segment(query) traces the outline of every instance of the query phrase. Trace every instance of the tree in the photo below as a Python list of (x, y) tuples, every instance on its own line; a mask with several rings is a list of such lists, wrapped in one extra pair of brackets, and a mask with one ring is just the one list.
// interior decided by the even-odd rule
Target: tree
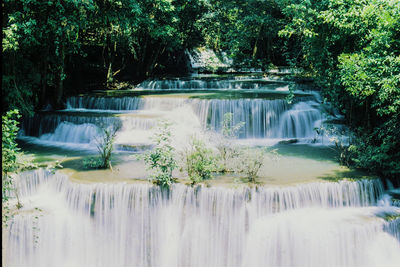
[(203, 1), (197, 0), (186, 1), (180, 0), (147, 0), (143, 1), (127, 0), (96, 0), (88, 1), (66, 0), (45, 1), (35, 0), (6, 0), (3, 7), (3, 97), (3, 111), (18, 107), (23, 115), (32, 115), (33, 110), (42, 108), (50, 104), (56, 109), (63, 107), (63, 98), (68, 95), (82, 91), (88, 85), (79, 81), (83, 80), (91, 84), (95, 83), (97, 89), (102, 87), (111, 88), (117, 79), (126, 79), (132, 81), (140, 81), (152, 75), (157, 71), (165, 71), (165, 65), (172, 66), (183, 60), (184, 50), (201, 42), (199, 25), (195, 22), (205, 11)]
[[(3, 76), (3, 87), (6, 91), (4, 99), (6, 106), (20, 106), (24, 114), (31, 112), (36, 105), (43, 106), (50, 104), (57, 108), (61, 106), (64, 89), (63, 85), (66, 77), (65, 68), (65, 62), (68, 56), (79, 52), (81, 31), (87, 23), (88, 14), (93, 7), (90, 2), (69, 0), (48, 1), (12, 0), (7, 0), (4, 5), (7, 24), (2, 26), (4, 31), (3, 38), (3, 55), (5, 59), (3, 65)], [(48, 101), (50, 94), (52, 97), (49, 104)]]
[(249, 0), (229, 1), (210, 0), (208, 3), (208, 13), (202, 18), (203, 28), (202, 27), (206, 45), (218, 52), (224, 51), (228, 53), (238, 67), (251, 67), (255, 66), (260, 67), (268, 67), (270, 63), (282, 65), (285, 64), (283, 54), (285, 53), (283, 39), (278, 36), (278, 32), (282, 29), (283, 14), (278, 4), (274, 1)]

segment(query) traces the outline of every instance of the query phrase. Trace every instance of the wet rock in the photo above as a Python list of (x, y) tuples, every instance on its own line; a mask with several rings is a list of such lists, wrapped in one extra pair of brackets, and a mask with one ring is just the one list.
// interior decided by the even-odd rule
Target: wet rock
[(299, 142), (298, 141), (298, 139), (291, 139), (287, 140), (283, 140), (278, 143), (280, 144), (291, 144)]

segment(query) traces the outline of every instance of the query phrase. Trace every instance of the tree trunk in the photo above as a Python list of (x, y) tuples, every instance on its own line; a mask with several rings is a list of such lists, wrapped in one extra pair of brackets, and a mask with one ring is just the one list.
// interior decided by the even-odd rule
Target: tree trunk
[(42, 59), (41, 74), (41, 89), (39, 103), (39, 107), (41, 108), (48, 104), (47, 97), (47, 82), (48, 62), (48, 57), (49, 49), (47, 45), (44, 51)]
[(258, 35), (255, 43), (253, 49), (253, 53), (252, 55), (254, 61), (257, 57), (258, 48), (259, 40), (260, 42), (263, 26), (262, 24), (259, 29)]
[(366, 122), (366, 126), (368, 130), (371, 130), (371, 124), (370, 107), (370, 99), (371, 98), (367, 97), (365, 107), (366, 117), (367, 115)]
[(156, 64), (161, 50), (161, 45), (162, 44), (158, 43), (156, 49), (152, 50), (154, 51), (151, 55), (148, 61), (148, 63), (146, 67), (146, 75), (147, 77), (151, 75)]
[(114, 80), (113, 77), (113, 71), (112, 67), (113, 67), (114, 60), (116, 49), (116, 43), (115, 41), (113, 46), (111, 43), (111, 38), (109, 34), (108, 33), (106, 43), (107, 47), (108, 65), (107, 69), (106, 84), (107, 87), (110, 87)]
[(145, 42), (141, 50), (137, 72), (138, 78), (141, 79), (145, 78), (146, 76), (146, 70), (145, 70), (147, 54), (148, 46), (148, 35), (146, 35)]
[(57, 109), (62, 107), (62, 101), (63, 91), (64, 71), (65, 50), (64, 44), (60, 44), (59, 49), (59, 54), (60, 52), (59, 59), (59, 64), (57, 67), (57, 72), (55, 96), (55, 100), (54, 102)]
[(108, 65), (107, 72), (106, 81), (106, 85), (108, 89), (111, 85), (113, 81), (113, 77), (112, 72), (113, 74), (112, 67), (112, 60), (109, 60)]

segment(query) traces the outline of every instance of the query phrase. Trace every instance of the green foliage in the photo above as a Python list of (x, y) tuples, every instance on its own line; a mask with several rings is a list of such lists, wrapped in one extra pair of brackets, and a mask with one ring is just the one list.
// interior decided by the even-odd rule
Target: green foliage
[(399, 35), (400, 19), (398, 18), (400, 13), (400, 4), (388, 2), (387, 4), (381, 3), (381, 10), (384, 6), (384, 11), (375, 12), (376, 25), (364, 38), (369, 41), (361, 50), (351, 54), (343, 54), (339, 57), (340, 67), (341, 81), (350, 95), (361, 105), (366, 104), (370, 105), (373, 110), (375, 110), (378, 116), (392, 116), (398, 114), (400, 105), (400, 44)]
[(117, 133), (121, 127), (121, 123), (114, 123), (114, 124), (108, 127), (102, 127), (102, 130), (100, 136), (96, 138), (96, 144), (99, 154), (100, 159), (99, 157), (100, 164), (97, 163), (92, 160), (88, 160), (86, 166), (92, 166), (95, 168), (110, 168), (112, 169), (111, 163), (111, 159), (113, 148), (115, 138)]
[[(2, 223), (6, 225), (11, 216), (10, 212), (9, 201), (10, 197), (13, 192), (16, 194), (15, 187), (12, 176), (9, 174), (16, 172), (20, 167), (18, 158), (20, 157), (20, 153), (16, 141), (17, 134), (19, 129), (17, 120), (21, 117), (18, 110), (11, 110), (6, 113), (2, 118)], [(17, 207), (23, 207), (18, 200)]]
[(77, 91), (73, 85), (79, 83), (74, 80), (84, 78), (79, 69), (104, 78), (91, 80), (90, 83), (96, 82), (100, 85), (111, 87), (120, 74), (129, 73), (131, 80), (143, 79), (153, 74), (155, 70), (164, 68), (163, 64), (179, 61), (179, 58), (175, 58), (178, 52), (199, 44), (201, 40), (200, 30), (197, 21), (205, 11), (204, 2), (200, 0), (177, 0), (171, 1), (149, 0), (97, 0), (87, 1), (65, 0), (46, 1), (34, 0), (6, 0), (3, 4), (3, 82), (2, 80), (4, 110), (18, 108), (25, 115), (31, 115), (34, 109), (45, 107), (50, 104), (55, 108), (61, 108), (63, 97)]
[(222, 123), (222, 133), (225, 138), (237, 138), (239, 133), (239, 132), (243, 127), (245, 123), (243, 122), (238, 123), (234, 125), (233, 124), (233, 113), (225, 113), (224, 116)]
[[(350, 167), (353, 165), (353, 159), (355, 155), (356, 147), (353, 143), (356, 138), (349, 130), (344, 129), (340, 129), (334, 125), (325, 125), (313, 129), (317, 132), (315, 133), (322, 138), (327, 135), (329, 139), (333, 144), (332, 148), (336, 154), (336, 158), (340, 165)], [(316, 141), (316, 138), (313, 140)], [(323, 143), (323, 138), (322, 141)]]
[(399, 114), (397, 117), (388, 121), (381, 126), (376, 128), (373, 132), (368, 134), (360, 132), (357, 136), (353, 143), (354, 148), (353, 151), (354, 155), (353, 159), (353, 163), (356, 167), (376, 173), (385, 177), (396, 178), (400, 177), (400, 152), (398, 148), (400, 147), (400, 123)]
[(234, 125), (233, 122), (233, 113), (226, 113), (222, 122), (222, 136), (217, 137), (217, 142), (216, 147), (219, 151), (220, 167), (222, 173), (232, 171), (231, 165), (230, 167), (228, 163), (232, 163), (235, 158), (239, 156), (239, 151), (238, 147), (234, 143), (234, 139), (237, 138), (240, 130), (244, 126), (244, 122), (238, 123)]
[(7, 112), (5, 116), (2, 116), (2, 173), (3, 177), (8, 175), (8, 174), (17, 170), (18, 168), (17, 161), (17, 157), (20, 149), (17, 146), (16, 140), (17, 134), (19, 129), (17, 120), (21, 117), (18, 110), (12, 110)]
[(208, 12), (204, 15), (200, 21), (205, 42), (207, 46), (217, 51), (227, 51), (230, 58), (234, 59), (234, 64), (240, 67), (268, 67), (272, 63), (280, 65), (284, 63), (282, 55), (285, 53), (284, 40), (278, 37), (278, 32), (282, 27), (283, 19), (283, 15), (276, 1), (242, 0), (231, 0), (225, 1), (215, 0), (211, 0), (207, 2)]
[(107, 126), (100, 126), (100, 130), (99, 134), (95, 139), (98, 152), (98, 157), (90, 157), (84, 158), (83, 163), (83, 167), (87, 169), (108, 169), (108, 168), (112, 169), (111, 161), (115, 138), (117, 133), (120, 129), (122, 125), (121, 123), (115, 123), (110, 126), (106, 127)]
[(211, 179), (213, 173), (216, 169), (215, 162), (216, 160), (211, 149), (208, 149), (203, 141), (195, 138), (192, 138), (189, 145), (189, 149), (185, 151), (184, 158), (185, 165), (184, 168), (193, 184), (200, 182), (204, 180)]
[(327, 134), (334, 145), (332, 148), (335, 151), (337, 160), (341, 165), (349, 167), (355, 167), (387, 177), (395, 178), (400, 175), (400, 152), (397, 150), (400, 145), (400, 134), (399, 121), (393, 120), (386, 123), (381, 127), (377, 128), (370, 134), (365, 133), (363, 128), (358, 128), (355, 133), (341, 130), (334, 126), (326, 127), (315, 129), (320, 136)]
[(177, 166), (175, 159), (175, 150), (171, 144), (171, 138), (170, 123), (166, 121), (160, 121), (158, 125), (157, 129), (153, 137), (153, 140), (156, 146), (150, 151), (144, 155), (144, 160), (147, 166), (147, 169), (152, 171), (151, 178), (152, 182), (163, 187), (168, 187), (174, 182), (174, 178), (172, 176), (172, 172)]
[(261, 168), (264, 164), (265, 153), (262, 150), (256, 149), (245, 148), (240, 151), (240, 155), (237, 161), (236, 168), (236, 172), (240, 173), (241, 174), (251, 183), (255, 183), (258, 176), (258, 173)]
[(235, 160), (235, 171), (243, 176), (248, 182), (253, 183), (257, 183), (258, 174), (260, 170), (266, 163), (270, 164), (278, 160), (279, 156), (276, 149), (264, 149), (256, 148), (244, 147), (240, 149), (239, 156)]
[[(88, 157), (83, 159), (83, 167), (86, 169), (104, 169), (103, 164), (104, 163), (102, 159), (99, 157)], [(107, 166), (106, 168), (110, 167), (108, 166), (110, 165), (106, 165)]]
[(284, 28), (280, 31), (280, 35), (286, 37), (288, 41), (296, 42), (301, 49), (294, 62), (311, 71), (321, 87), (325, 99), (332, 102), (345, 114), (347, 121), (356, 134), (354, 141), (350, 146), (343, 146), (337, 143), (336, 148), (340, 152), (339, 160), (346, 165), (351, 165), (378, 173), (387, 176), (395, 177), (399, 172), (399, 154), (395, 148), (398, 143), (399, 133), (394, 127), (399, 127), (400, 81), (400, 1), (370, 0), (343, 0), (305, 1), (301, 2), (288, 0), (281, 3), (282, 11), (288, 20)]
[[(58, 169), (62, 169), (63, 167), (61, 163), (61, 160), (57, 160), (53, 162), (52, 162), (49, 164), (47, 164), (43, 166), (39, 166), (36, 164), (35, 163), (34, 168), (43, 167), (44, 167), (48, 170), (53, 174), (55, 174), (56, 170)], [(33, 160), (29, 161), (32, 162), (32, 161)]]
[(50, 103), (56, 106), (60, 105), (63, 94), (63, 82), (66, 77), (65, 60), (68, 55), (77, 54), (80, 50), (82, 29), (87, 26), (89, 13), (92, 7), (92, 1), (77, 1), (73, 0), (61, 1), (37, 1), (25, 0), (13, 1), (9, 0), (4, 3), (5, 22), (3, 26), (3, 43), (7, 44), (3, 48), (3, 74), (5, 78), (2, 85), (5, 92), (4, 104), (6, 108), (19, 108), (23, 114), (30, 114), (37, 104), (43, 106)]

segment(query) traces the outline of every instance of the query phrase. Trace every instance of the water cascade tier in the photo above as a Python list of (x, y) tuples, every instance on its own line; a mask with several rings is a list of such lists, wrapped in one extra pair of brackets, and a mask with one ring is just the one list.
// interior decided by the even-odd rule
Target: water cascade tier
[(379, 180), (370, 180), (312, 183), (288, 187), (241, 187), (236, 189), (222, 188), (191, 187), (175, 183), (168, 191), (149, 184), (120, 183), (102, 184), (85, 184), (73, 183), (63, 174), (52, 174), (43, 170), (24, 173), (14, 179), (20, 184), (19, 197), (25, 205), (13, 218), (7, 232), (6, 267), (39, 266), (43, 267), (70, 266), (122, 267), (127, 266), (185, 266), (204, 267), (240, 266), (315, 267), (325, 266), (340, 267), (359, 267), (397, 266), (400, 261), (399, 219), (386, 221), (379, 214), (400, 214), (400, 207), (391, 206), (385, 197), (382, 184)]
[(296, 90), (294, 101), (290, 103), (286, 100), (289, 85), (295, 83), (277, 80), (271, 81), (265, 78), (253, 77), (237, 78), (203, 78), (159, 80), (145, 81), (135, 89), (122, 92), (118, 94), (104, 93), (71, 97), (66, 100), (66, 109), (56, 112), (43, 112), (24, 122), (21, 137), (29, 141), (47, 145), (63, 145), (86, 144), (85, 148), (90, 147), (96, 131), (116, 123), (122, 123), (122, 128), (117, 137), (117, 141), (122, 145), (149, 144), (150, 130), (161, 119), (169, 120), (174, 124), (175, 132), (184, 133), (188, 136), (194, 133), (207, 130), (221, 132), (224, 114), (232, 113), (231, 126), (241, 123), (245, 124), (238, 134), (239, 139), (274, 141), (286, 139), (295, 139), (309, 143), (316, 141), (316, 133), (314, 129), (319, 127), (330, 115), (321, 111), (319, 92), (308, 90)]

